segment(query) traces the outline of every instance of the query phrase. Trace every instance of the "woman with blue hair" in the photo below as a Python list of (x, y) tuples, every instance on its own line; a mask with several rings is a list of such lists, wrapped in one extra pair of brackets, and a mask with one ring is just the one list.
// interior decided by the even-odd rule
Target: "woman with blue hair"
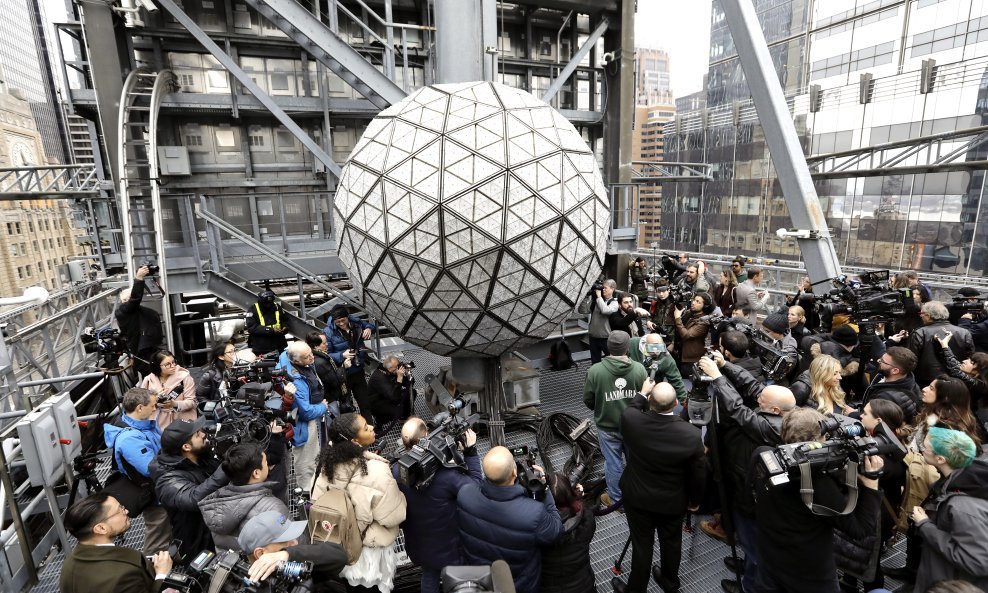
[(964, 432), (935, 426), (929, 428), (923, 443), (922, 453), (927, 462), (936, 468), (942, 476), (933, 486), (923, 505), (914, 507), (910, 516), (923, 542), (922, 557), (918, 568), (915, 591), (924, 591), (932, 584), (942, 580), (961, 579), (984, 589), (988, 588), (988, 461), (977, 457), (978, 447), (972, 438)]

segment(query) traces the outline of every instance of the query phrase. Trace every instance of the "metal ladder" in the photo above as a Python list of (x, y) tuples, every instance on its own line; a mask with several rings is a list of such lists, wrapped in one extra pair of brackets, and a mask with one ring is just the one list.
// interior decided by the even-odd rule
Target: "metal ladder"
[(276, 26), (309, 53), (376, 106), (383, 109), (405, 98), (406, 94), (403, 90), (324, 24), (295, 0), (245, 0), (250, 6)]
[(162, 95), (177, 89), (174, 74), (167, 69), (157, 73), (146, 69), (137, 69), (130, 73), (124, 83), (120, 102), (119, 123), (120, 154), (118, 195), (128, 274), (131, 279), (138, 268), (148, 262), (157, 263), (161, 269), (157, 281), (163, 295), (161, 299), (161, 314), (168, 349), (173, 350), (172, 322), (168, 294), (163, 235), (161, 231), (161, 205), (157, 161), (157, 122)]

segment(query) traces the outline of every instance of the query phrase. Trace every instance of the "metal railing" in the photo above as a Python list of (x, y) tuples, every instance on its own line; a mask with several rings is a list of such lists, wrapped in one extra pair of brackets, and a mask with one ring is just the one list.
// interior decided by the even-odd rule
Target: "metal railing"
[(98, 194), (101, 188), (105, 189), (97, 175), (95, 167), (91, 165), (57, 165), (8, 168), (0, 168), (0, 200), (7, 201), (14, 200), (80, 196)]

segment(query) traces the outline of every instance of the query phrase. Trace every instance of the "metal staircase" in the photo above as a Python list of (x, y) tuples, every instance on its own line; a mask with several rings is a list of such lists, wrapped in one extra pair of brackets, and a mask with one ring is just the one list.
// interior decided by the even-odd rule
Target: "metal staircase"
[(164, 262), (164, 242), (161, 227), (161, 206), (157, 162), (157, 123), (160, 104), (163, 94), (176, 90), (175, 75), (170, 71), (153, 72), (146, 69), (138, 69), (131, 72), (124, 83), (120, 103), (118, 137), (120, 141), (119, 185), (118, 195), (128, 274), (132, 277), (138, 268), (149, 262), (160, 265), (160, 272), (157, 281), (163, 297), (160, 304), (168, 350), (174, 349), (166, 269)]
[(383, 109), (403, 99), (407, 95), (404, 91), (310, 12), (294, 0), (245, 0), (249, 5), (266, 18), (328, 68), (376, 106)]

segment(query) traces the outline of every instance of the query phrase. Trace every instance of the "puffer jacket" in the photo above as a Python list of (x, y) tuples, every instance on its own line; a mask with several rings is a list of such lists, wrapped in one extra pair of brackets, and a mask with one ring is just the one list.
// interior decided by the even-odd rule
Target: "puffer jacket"
[(364, 372), (366, 361), (366, 354), (362, 333), (364, 329), (376, 330), (376, 325), (368, 321), (362, 320), (354, 314), (348, 317), (351, 330), (348, 334), (344, 334), (330, 319), (323, 330), (327, 337), (327, 352), (341, 368), (344, 360), (343, 353), (347, 350), (352, 348), (357, 351), (357, 355), (353, 360), (351, 366), (344, 370), (348, 376)]
[(873, 580), (881, 552), (882, 543), (878, 528), (864, 537), (852, 537), (835, 527), (833, 536), (834, 558), (837, 568), (843, 572), (846, 576), (856, 578), (867, 582)]
[(149, 466), (155, 456), (161, 448), (161, 432), (153, 419), (145, 420), (137, 420), (123, 413), (115, 422), (104, 424), (104, 438), (106, 445), (114, 451), (115, 465), (116, 469), (137, 483), (141, 483), (143, 478), (151, 476)]
[(553, 545), (542, 548), (542, 565), (540, 593), (596, 593), (594, 574), (592, 570), (589, 555), (589, 547), (595, 533), (596, 523), (592, 507), (586, 505), (580, 514), (574, 515), (560, 513), (563, 524), (563, 534)]
[(273, 491), (279, 486), (276, 482), (263, 482), (238, 486), (230, 484), (203, 498), (199, 503), (199, 508), (205, 523), (211, 533), (217, 550), (240, 549), (237, 539), (244, 524), (258, 514), (269, 511), (276, 511), (289, 517), (289, 509), (282, 501), (273, 495)]
[(862, 400), (862, 407), (873, 399), (884, 399), (895, 403), (902, 409), (907, 424), (913, 425), (921, 399), (922, 393), (912, 373), (902, 379), (892, 382), (881, 382), (881, 376), (876, 376), (865, 390)]
[(923, 552), (917, 572), (915, 593), (925, 592), (933, 583), (944, 580), (964, 580), (983, 590), (988, 590), (988, 460), (979, 457), (967, 468), (956, 470), (936, 483), (931, 490), (931, 495), (923, 505), (931, 519), (918, 524), (918, 532), (923, 541)]
[(334, 469), (334, 477), (331, 483), (322, 471), (314, 483), (311, 499), (316, 501), (328, 488), (329, 484), (346, 489), (354, 507), (359, 529), (364, 534), (363, 545), (371, 547), (390, 547), (398, 535), (400, 524), (406, 519), (406, 500), (392, 474), (387, 460), (370, 452), (364, 452), (367, 468), (367, 474), (362, 472), (356, 459), (346, 464), (338, 464)]
[(159, 394), (167, 394), (181, 385), (181, 393), (175, 397), (175, 407), (170, 409), (159, 408), (156, 419), (159, 429), (163, 431), (175, 420), (188, 420), (193, 421), (198, 417), (196, 393), (196, 385), (188, 370), (178, 366), (174, 372), (163, 384), (158, 376), (152, 373), (145, 376), (139, 386)]
[(205, 367), (197, 382), (195, 394), (196, 398), (200, 400), (209, 400), (214, 401), (219, 399), (222, 382), (228, 378), (228, 371), (218, 362), (213, 362)]
[(796, 405), (800, 407), (807, 406), (810, 400), (811, 386), (811, 381), (808, 369), (807, 370), (801, 373), (790, 383), (789, 388), (795, 396)]
[[(311, 372), (309, 376), (291, 363), (286, 349), (279, 357), (279, 365), (287, 374), (292, 381), (296, 389), (293, 408), (297, 413), (297, 423), (294, 430), (293, 445), (297, 447), (303, 446), (308, 440), (308, 423), (312, 420), (320, 418), (326, 413), (328, 408), (325, 402), (313, 404), (309, 399), (314, 391), (312, 388), (316, 383), (321, 390), (321, 382), (316, 374), (315, 367), (311, 365)], [(324, 396), (319, 399), (324, 400)]]
[(504, 559), (510, 567), (517, 593), (538, 593), (541, 570), (541, 557), (539, 547), (555, 542), (562, 532), (562, 522), (550, 491), (546, 490), (545, 499), (541, 502), (532, 499), (521, 485), (497, 486), (486, 480), (479, 484), (469, 484), (460, 489), (457, 500), (461, 542), (464, 549), (464, 559), (468, 565), (488, 565), (496, 559)]
[(223, 471), (218, 459), (211, 455), (202, 459), (195, 463), (179, 455), (170, 455), (162, 452), (150, 463), (150, 470), (159, 504), (167, 509), (172, 526), (174, 538), (182, 541), (181, 554), (186, 561), (192, 561), (201, 550), (212, 548), (213, 542), (199, 509), (199, 501), (228, 483), (229, 479)]

